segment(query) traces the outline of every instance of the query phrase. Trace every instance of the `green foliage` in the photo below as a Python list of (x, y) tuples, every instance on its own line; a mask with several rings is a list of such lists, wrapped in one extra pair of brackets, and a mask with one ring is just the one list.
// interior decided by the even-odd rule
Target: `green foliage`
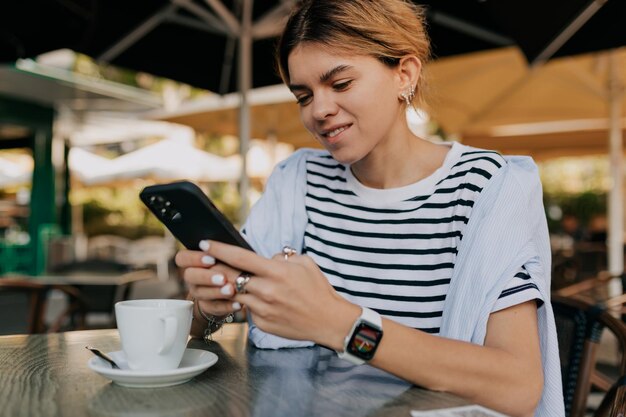
[[(73, 205), (82, 204), (84, 232), (89, 236), (108, 234), (121, 236), (131, 239), (136, 239), (150, 235), (163, 235), (165, 229), (156, 218), (141, 202), (138, 197), (142, 186), (127, 185), (119, 187), (93, 187), (74, 190), (72, 197)], [(227, 183), (217, 183), (202, 187), (216, 205), (233, 223), (237, 224), (240, 201), (236, 185)]]
[(232, 222), (236, 225), (240, 225), (239, 218), (239, 208), (241, 204), (241, 199), (235, 184), (225, 183), (215, 183), (210, 186), (207, 194), (224, 215)]
[(139, 189), (132, 187), (109, 188), (105, 187), (95, 187), (76, 190), (71, 197), (75, 204), (81, 204), (83, 212), (83, 224), (84, 232), (89, 236), (104, 234), (111, 234), (125, 237), (131, 239), (135, 239), (150, 235), (163, 235), (163, 228), (160, 224), (143, 205), (138, 198)]
[[(578, 219), (582, 227), (587, 228), (592, 218), (599, 215), (605, 215), (607, 210), (607, 197), (606, 193), (594, 191), (587, 191), (577, 194), (557, 193), (544, 195), (544, 202), (545, 206), (548, 211), (548, 224), (551, 231), (555, 232), (560, 230), (560, 221), (563, 216), (572, 215)], [(560, 210), (560, 216), (550, 216), (550, 208), (558, 207)]]

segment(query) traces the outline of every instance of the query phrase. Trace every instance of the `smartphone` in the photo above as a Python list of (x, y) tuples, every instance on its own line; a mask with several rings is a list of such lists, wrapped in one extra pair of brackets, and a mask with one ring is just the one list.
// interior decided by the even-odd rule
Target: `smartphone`
[(146, 187), (140, 192), (140, 199), (150, 210), (188, 250), (199, 250), (199, 241), (209, 239), (239, 246), (246, 249), (253, 250), (233, 225), (217, 208), (198, 186), (188, 181), (180, 181), (172, 183), (155, 185)]

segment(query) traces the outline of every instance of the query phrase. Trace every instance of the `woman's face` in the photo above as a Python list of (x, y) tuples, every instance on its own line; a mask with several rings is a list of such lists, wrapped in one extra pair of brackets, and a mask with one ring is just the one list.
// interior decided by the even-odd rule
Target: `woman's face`
[(399, 72), (386, 66), (375, 58), (361, 55), (350, 55), (343, 53), (333, 54), (329, 48), (315, 44), (302, 44), (293, 50), (289, 56), (288, 62), (290, 78), (290, 88), (298, 101), (303, 124), (332, 155), (338, 162), (350, 164), (363, 160), (374, 150), (383, 146), (393, 135), (398, 122), (405, 119), (404, 108), (398, 98), (401, 87)]

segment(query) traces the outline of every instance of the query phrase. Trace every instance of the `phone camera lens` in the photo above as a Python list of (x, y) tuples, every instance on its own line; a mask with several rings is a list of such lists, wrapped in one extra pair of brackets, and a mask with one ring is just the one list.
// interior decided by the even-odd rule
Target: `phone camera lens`
[(164, 205), (164, 201), (166, 201), (160, 196), (151, 196), (149, 201), (152, 206), (156, 209), (162, 209)]
[(177, 222), (182, 220), (182, 216), (179, 212), (175, 210), (171, 210), (169, 214), (171, 220)]

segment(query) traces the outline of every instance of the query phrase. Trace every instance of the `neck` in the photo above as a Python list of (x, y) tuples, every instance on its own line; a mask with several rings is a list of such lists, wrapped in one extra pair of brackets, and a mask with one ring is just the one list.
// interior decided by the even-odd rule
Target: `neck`
[(351, 170), (354, 176), (364, 185), (368, 187), (381, 189), (396, 188), (412, 184), (430, 175), (443, 164), (448, 148), (414, 136), (407, 127), (406, 131), (400, 134), (381, 142), (374, 150), (363, 159), (351, 165)]

